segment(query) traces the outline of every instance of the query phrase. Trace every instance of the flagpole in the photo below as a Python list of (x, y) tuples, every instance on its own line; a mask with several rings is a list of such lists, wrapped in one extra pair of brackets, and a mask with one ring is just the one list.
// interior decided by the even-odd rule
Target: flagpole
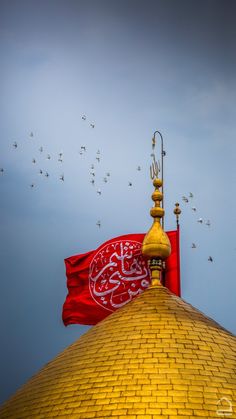
[(176, 216), (177, 234), (177, 266), (178, 276), (179, 282), (178, 280), (179, 286), (179, 296), (181, 296), (181, 288), (180, 271), (180, 232), (179, 217), (181, 213), (181, 209), (179, 207), (179, 203), (176, 203), (173, 211)]

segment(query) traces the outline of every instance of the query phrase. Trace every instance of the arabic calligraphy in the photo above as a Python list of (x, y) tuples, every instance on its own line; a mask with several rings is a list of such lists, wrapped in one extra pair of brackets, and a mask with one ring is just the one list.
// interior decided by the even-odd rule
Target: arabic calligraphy
[(141, 249), (142, 243), (132, 240), (120, 240), (106, 245), (96, 253), (90, 265), (89, 276), (89, 287), (92, 298), (100, 305), (107, 310), (112, 311), (124, 305), (135, 297), (143, 292), (148, 286), (150, 282), (150, 278), (147, 263), (142, 256)]

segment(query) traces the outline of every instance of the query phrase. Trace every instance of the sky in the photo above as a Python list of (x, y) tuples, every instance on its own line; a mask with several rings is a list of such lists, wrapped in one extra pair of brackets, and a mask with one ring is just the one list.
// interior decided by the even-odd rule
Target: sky
[[(236, 115), (235, 111), (236, 89), (235, 21), (236, 3), (230, 0), (136, 0), (96, 0), (0, 1), (0, 49), (1, 53), (0, 138), (0, 186), (1, 205), (0, 246), (1, 295), (0, 402), (4, 401), (49, 361), (88, 330), (88, 326), (74, 325), (64, 327), (61, 318), (62, 305), (67, 295), (64, 258), (98, 248), (107, 239), (129, 233), (145, 233), (153, 223), (149, 213), (153, 188), (149, 174), (152, 134), (157, 129), (163, 134), (166, 155), (164, 163), (165, 230), (175, 229), (174, 204), (179, 201), (182, 212), (180, 219), (181, 237), (181, 272), (182, 298), (236, 334), (236, 269), (235, 218), (236, 206), (235, 189)], [(90, 184), (92, 163), (95, 171), (95, 185)], [(188, 196), (191, 191), (193, 195), (187, 204), (182, 200), (183, 195)], [(110, 176), (106, 184), (103, 179), (108, 171)], [(100, 163), (96, 160), (98, 149), (101, 157)], [(85, 146), (87, 150), (80, 155), (81, 147)], [(101, 229), (95, 224), (101, 220)], [(63, 162), (58, 161), (61, 152)], [(196, 222), (201, 217), (204, 223)], [(210, 255), (214, 262), (207, 261)]]

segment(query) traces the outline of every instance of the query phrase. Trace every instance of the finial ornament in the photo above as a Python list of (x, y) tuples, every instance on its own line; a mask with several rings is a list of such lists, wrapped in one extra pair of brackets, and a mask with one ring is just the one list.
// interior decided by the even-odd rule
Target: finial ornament
[[(153, 218), (153, 223), (150, 229), (144, 239), (142, 247), (142, 254), (148, 259), (151, 272), (152, 281), (151, 286), (157, 286), (161, 285), (161, 272), (163, 268), (163, 261), (171, 254), (171, 247), (169, 239), (163, 228), (163, 223), (161, 226), (161, 221), (164, 216), (164, 209), (162, 204), (163, 202), (163, 156), (165, 155), (163, 152), (163, 136), (157, 130), (154, 134), (152, 141), (152, 147), (154, 151), (156, 142), (155, 139), (155, 134), (159, 133), (161, 138), (161, 170), (160, 168), (160, 164), (157, 163), (154, 152), (153, 154), (152, 152), (153, 160), (150, 170), (151, 179), (153, 180), (153, 185), (155, 189), (152, 195), (152, 199), (154, 202), (154, 206), (150, 209), (150, 214)], [(162, 179), (158, 178), (160, 171), (161, 173)]]
[(181, 213), (181, 209), (179, 207), (179, 203), (177, 203), (176, 202), (175, 207), (173, 211), (176, 216), (176, 220), (177, 228), (179, 228), (179, 216)]

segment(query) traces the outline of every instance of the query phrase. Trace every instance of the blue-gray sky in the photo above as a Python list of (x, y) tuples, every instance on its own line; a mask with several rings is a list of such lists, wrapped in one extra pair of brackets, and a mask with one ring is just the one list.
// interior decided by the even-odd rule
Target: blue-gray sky
[[(9, 1), (1, 1), (0, 28), (1, 66), (0, 129), (0, 165), (4, 170), (0, 177), (1, 211), (1, 251), (0, 256), (1, 278), (1, 400), (5, 399), (52, 358), (86, 331), (88, 327), (76, 325), (65, 328), (61, 320), (61, 308), (67, 292), (64, 264), (65, 257), (91, 250), (110, 238), (129, 233), (146, 232), (152, 223), (149, 214), (152, 189), (149, 173), (152, 134), (157, 128), (163, 133), (167, 155), (165, 159), (165, 188), (166, 230), (175, 228), (174, 202), (181, 201), (181, 264), (183, 298), (230, 330), (236, 332), (235, 295), (236, 291), (235, 270), (236, 247), (235, 240), (235, 185), (236, 117), (235, 110), (236, 90), (235, 19), (236, 5), (234, 1), (217, 0), (95, 1)], [(90, 165), (95, 164), (96, 182), (94, 188), (90, 182)], [(191, 191), (195, 196), (189, 204), (182, 202), (181, 197)], [(199, 217), (212, 222), (210, 227), (196, 222)], [(111, 173), (108, 184), (102, 183), (106, 171)], [(86, 154), (78, 154), (82, 145), (86, 145)], [(101, 162), (95, 161), (98, 148), (101, 153)], [(63, 163), (57, 161), (59, 152), (63, 152)], [(213, 264), (207, 261), (209, 255), (213, 256)], [(197, 244), (197, 249), (191, 249), (192, 241)], [(103, 193), (100, 197), (96, 192), (99, 187)], [(101, 220), (101, 229), (96, 226), (97, 220)], [(63, 183), (59, 178), (63, 172), (65, 179)], [(84, 113), (87, 117), (86, 122), (80, 118)], [(19, 146), (15, 149), (12, 145), (15, 140)], [(196, 205), (196, 213), (190, 209)]]

